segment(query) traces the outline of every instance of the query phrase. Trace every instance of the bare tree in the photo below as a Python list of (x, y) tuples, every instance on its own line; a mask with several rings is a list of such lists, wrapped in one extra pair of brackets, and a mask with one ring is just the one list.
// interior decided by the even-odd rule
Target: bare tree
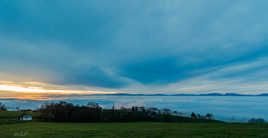
[(213, 119), (213, 115), (211, 113), (207, 113), (206, 116), (207, 119), (212, 120)]
[(5, 105), (1, 103), (0, 104), (0, 111), (7, 111), (7, 109)]
[(193, 112), (192, 111), (191, 118), (196, 119), (197, 118), (195, 113)]

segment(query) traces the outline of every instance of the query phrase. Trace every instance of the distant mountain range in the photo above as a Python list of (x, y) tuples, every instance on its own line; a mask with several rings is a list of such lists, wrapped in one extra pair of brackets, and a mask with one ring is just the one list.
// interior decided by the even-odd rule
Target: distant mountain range
[(109, 96), (268, 96), (268, 93), (256, 94), (257, 95), (251, 94), (253, 95), (248, 94), (244, 94), (230, 93), (220, 94), (222, 93), (216, 93), (200, 94), (137, 94), (121, 93), (117, 93), (113, 94), (92, 94), (98, 96), (102, 95)]

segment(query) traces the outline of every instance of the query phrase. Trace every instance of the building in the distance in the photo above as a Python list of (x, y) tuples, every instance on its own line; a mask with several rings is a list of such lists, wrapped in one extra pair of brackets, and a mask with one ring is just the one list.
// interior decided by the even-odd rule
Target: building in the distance
[(27, 121), (31, 121), (32, 119), (32, 115), (27, 114), (23, 114), (19, 116), (18, 119), (20, 120)]

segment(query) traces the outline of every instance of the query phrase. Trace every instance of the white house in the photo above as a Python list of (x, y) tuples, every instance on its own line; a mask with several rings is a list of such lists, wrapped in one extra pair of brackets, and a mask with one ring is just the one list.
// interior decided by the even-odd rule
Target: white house
[(32, 120), (32, 115), (25, 114), (20, 116), (19, 115), (19, 120), (28, 121)]

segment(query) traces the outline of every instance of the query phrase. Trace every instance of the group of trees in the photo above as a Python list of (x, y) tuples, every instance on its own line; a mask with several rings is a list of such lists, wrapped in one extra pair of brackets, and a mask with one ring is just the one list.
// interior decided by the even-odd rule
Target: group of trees
[(253, 118), (249, 120), (248, 119), (248, 123), (265, 123), (265, 120), (261, 118)]
[(165, 110), (162, 112), (156, 108), (145, 109), (144, 107), (136, 107), (134, 106), (130, 108), (125, 108), (123, 107), (119, 109), (111, 108), (113, 109), (104, 109), (96, 103), (89, 103), (86, 105), (73, 105), (72, 103), (62, 102), (57, 103), (44, 104), (38, 110), (41, 114), (41, 120), (45, 121), (64, 122), (125, 122), (146, 121), (150, 121), (173, 122), (197, 122), (215, 121), (202, 118), (195, 118), (185, 117), (173, 115), (169, 112)]
[(40, 112), (41, 112), (41, 119), (47, 121), (67, 122), (69, 121), (76, 122), (95, 122), (100, 121), (100, 115), (102, 108), (97, 104), (93, 105), (89, 103), (87, 106), (84, 106), (74, 105), (71, 103), (63, 102), (59, 102), (61, 103), (56, 103), (46, 104), (42, 105), (40, 109), (37, 110)]
[[(190, 117), (184, 117), (179, 115), (177, 111), (172, 112), (170, 109), (164, 109), (160, 110), (156, 108), (147, 108), (134, 106), (130, 108), (121, 107), (120, 109), (115, 109), (114, 105), (111, 109), (103, 109), (98, 103), (90, 102), (86, 105), (75, 105), (71, 103), (63, 102), (55, 103), (44, 104), (38, 109), (33, 111), (41, 113), (40, 119), (44, 121), (61, 122), (126, 122), (145, 121), (168, 122), (220, 122), (216, 121), (211, 113), (204, 115), (197, 114), (193, 112), (191, 113)], [(261, 118), (253, 118), (249, 120), (248, 119), (248, 123), (265, 123), (265, 120)], [(7, 111), (6, 106), (0, 102), (0, 111)], [(27, 112), (29, 110), (21, 110), (17, 107), (17, 111)]]
[(197, 114), (197, 115), (193, 112), (192, 111), (191, 118), (196, 119), (204, 119), (213, 120), (214, 119), (212, 114), (210, 113), (208, 113), (204, 116), (203, 116), (199, 114)]

